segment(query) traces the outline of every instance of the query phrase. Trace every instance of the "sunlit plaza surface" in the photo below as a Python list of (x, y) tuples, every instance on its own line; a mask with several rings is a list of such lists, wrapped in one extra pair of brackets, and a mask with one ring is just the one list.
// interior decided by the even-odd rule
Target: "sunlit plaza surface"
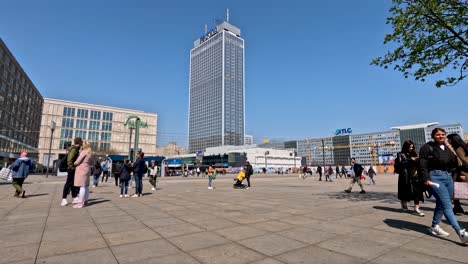
[[(234, 175), (223, 175), (214, 181), (215, 190), (207, 189), (207, 178), (189, 176), (188, 178), (176, 177), (159, 178), (157, 191), (151, 191), (148, 181), (144, 178), (144, 196), (140, 198), (119, 198), (119, 190), (112, 181), (91, 189), (89, 205), (81, 209), (60, 206), (64, 178), (34, 175), (28, 178), (25, 185), (27, 199), (13, 198), (14, 189), (10, 184), (0, 183), (0, 263), (218, 263), (222, 264), (239, 263), (271, 264), (286, 263), (468, 263), (468, 247), (461, 245), (452, 228), (445, 221), (441, 226), (451, 234), (446, 238), (440, 238), (429, 235), (427, 229), (431, 222), (434, 199), (429, 199), (420, 207), (426, 216), (420, 217), (408, 212), (402, 212), (397, 197), (397, 176), (392, 174), (379, 174), (376, 178), (377, 185), (364, 184), (367, 194), (360, 194), (357, 184), (349, 195), (343, 191), (350, 184), (348, 179), (340, 178), (331, 183), (318, 180), (316, 174), (304, 180), (294, 175), (263, 175), (255, 174), (252, 178), (252, 188), (245, 190), (232, 188)], [(462, 227), (468, 228), (468, 215), (457, 217)], [(468, 210), (468, 202), (463, 202), (464, 208)]]

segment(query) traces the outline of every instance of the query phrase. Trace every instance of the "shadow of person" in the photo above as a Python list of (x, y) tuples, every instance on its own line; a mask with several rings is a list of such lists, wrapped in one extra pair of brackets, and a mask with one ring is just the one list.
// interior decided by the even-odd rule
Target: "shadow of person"
[(386, 220), (382, 221), (390, 227), (406, 231), (413, 231), (439, 238), (439, 239), (443, 240), (457, 244), (461, 244), (457, 241), (453, 241), (447, 238), (432, 235), (429, 231), (429, 226), (416, 223), (403, 220), (393, 219), (384, 219)]

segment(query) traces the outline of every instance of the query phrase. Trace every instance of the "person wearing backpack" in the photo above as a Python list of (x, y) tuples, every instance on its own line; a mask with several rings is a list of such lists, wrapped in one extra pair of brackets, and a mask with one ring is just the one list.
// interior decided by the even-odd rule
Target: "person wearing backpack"
[(115, 185), (118, 189), (119, 186), (119, 182), (120, 176), (122, 166), (119, 161), (115, 165), (115, 169), (113, 171), (114, 173)]
[(449, 233), (443, 230), (439, 225), (444, 214), (447, 221), (455, 231), (462, 243), (468, 243), (468, 233), (465, 229), (461, 229), (459, 224), (452, 209), (451, 197), (453, 197), (454, 189), (453, 179), (451, 174), (452, 170), (456, 169), (458, 164), (456, 152), (450, 144), (446, 142), (446, 133), (444, 129), (440, 128), (436, 128), (431, 131), (431, 136), (433, 140), (422, 146), (420, 150), (420, 170), (422, 175), (422, 179), (436, 200), (436, 204), (431, 226), (429, 230), (433, 235), (443, 237), (449, 236)]
[(97, 160), (92, 168), (91, 166), (91, 173), (93, 176), (93, 188), (97, 187), (102, 173), (102, 168), (99, 162)]
[[(458, 134), (451, 134), (447, 136), (448, 141), (455, 151), (457, 156), (460, 161), (460, 163), (456, 171), (454, 179), (457, 182), (468, 182), (468, 146)], [(453, 199), (454, 206), (453, 210), (456, 215), (464, 215), (465, 212), (461, 205), (460, 200), (456, 199)]]
[(359, 183), (358, 184), (361, 189), (361, 194), (365, 194), (366, 193), (361, 182), (360, 177), (361, 176), (363, 172), (363, 168), (361, 164), (356, 163), (355, 157), (351, 159), (352, 166), (351, 168), (352, 178), (348, 189), (345, 190), (346, 193), (351, 193), (351, 191), (355, 183)]
[(145, 165), (144, 157), (144, 153), (140, 151), (141, 152), (138, 152), (136, 156), (137, 158), (133, 165), (134, 176), (135, 184), (135, 194), (130, 197), (141, 197), (143, 192), (143, 183), (142, 179), (145, 173), (146, 174), (148, 170), (146, 163)]
[(127, 197), (129, 197), (128, 192), (129, 181), (131, 177), (130, 174), (132, 170), (132, 168), (130, 164), (128, 159), (126, 159), (125, 158), (124, 163), (121, 167), (120, 176), (119, 174), (120, 180), (120, 186), (121, 190), (120, 194), (120, 198)]
[(78, 203), (78, 197), (79, 188), (74, 187), (74, 181), (76, 166), (74, 163), (77, 159), (79, 155), (79, 151), (83, 143), (82, 138), (78, 137), (74, 139), (74, 144), (68, 149), (67, 158), (67, 178), (63, 190), (61, 206), (65, 206), (68, 204), (67, 197), (70, 192), (72, 196), (74, 204)]
[(26, 192), (22, 187), (25, 180), (28, 176), (33, 167), (33, 165), (31, 161), (27, 156), (27, 152), (22, 152), (20, 156), (14, 163), (9, 166), (9, 168), (12, 172), (12, 182), (14, 189), (15, 187), (15, 192), (14, 197), (18, 197), (25, 198), (25, 194)]

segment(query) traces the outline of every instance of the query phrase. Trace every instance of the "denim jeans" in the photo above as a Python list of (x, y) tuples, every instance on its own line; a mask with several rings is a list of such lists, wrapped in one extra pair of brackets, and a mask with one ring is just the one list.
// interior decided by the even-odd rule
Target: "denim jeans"
[(142, 176), (134, 176), (135, 184), (135, 190), (136, 188), (135, 193), (138, 194), (142, 194), (143, 187)]
[(121, 195), (127, 194), (128, 193), (128, 189), (129, 181), (128, 179), (120, 179), (120, 185), (121, 191)]
[(98, 186), (100, 175), (101, 174), (97, 175), (93, 175), (93, 186)]
[(430, 172), (430, 180), (435, 183), (439, 183), (439, 187), (431, 186), (430, 190), (436, 200), (436, 206), (434, 210), (434, 214), (432, 224), (432, 226), (438, 225), (441, 221), (442, 216), (445, 215), (445, 217), (452, 227), (453, 227), (458, 235), (461, 229), (454, 214), (452, 209), (451, 198), (453, 196), (454, 188), (453, 180), (451, 175), (449, 172), (438, 170), (434, 170)]
[(212, 176), (209, 176), (208, 179), (208, 187), (212, 187)]

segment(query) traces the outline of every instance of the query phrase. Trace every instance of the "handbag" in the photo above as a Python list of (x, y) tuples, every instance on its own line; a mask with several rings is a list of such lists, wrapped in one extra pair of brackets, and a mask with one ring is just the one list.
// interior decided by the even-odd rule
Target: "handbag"
[(454, 199), (464, 200), (468, 200), (468, 182), (454, 182)]

